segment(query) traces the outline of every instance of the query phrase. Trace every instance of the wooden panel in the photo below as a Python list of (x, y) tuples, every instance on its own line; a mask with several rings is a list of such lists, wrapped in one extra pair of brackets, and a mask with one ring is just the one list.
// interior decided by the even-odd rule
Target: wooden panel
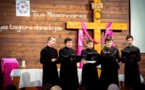
[[(5, 57), (16, 57), (19, 63), (19, 68), (21, 68), (21, 61), (24, 60), (26, 61), (27, 68), (42, 68), (42, 66), (39, 62), (40, 54), (40, 50), (47, 45), (47, 38), (50, 36), (55, 36), (57, 40), (57, 42), (55, 48), (58, 50), (63, 47), (64, 47), (64, 40), (66, 37), (70, 37), (73, 39), (74, 45), (73, 43), (73, 47), (76, 51), (77, 43), (77, 30), (74, 30), (66, 29), (66, 24), (68, 21), (81, 22), (92, 22), (93, 20), (93, 11), (91, 8), (91, 2), (93, 2), (93, 0), (32, 0), (30, 1), (31, 5), (31, 11), (35, 11), (40, 14), (43, 13), (47, 14), (47, 11), (51, 11), (52, 13), (59, 14), (78, 14), (87, 15), (87, 17), (85, 18), (64, 18), (66, 17), (59, 18), (47, 16), (43, 17), (34, 17), (32, 12), (30, 17), (19, 17), (15, 16), (16, 14), (15, 4), (15, 0), (0, 0), (0, 27), (4, 25), (10, 26), (8, 25), (10, 24), (14, 25), (19, 26), (17, 25), (26, 26), (35, 26), (38, 24), (41, 26), (47, 26), (49, 25), (54, 26), (58, 26), (63, 28), (63, 30), (61, 31), (54, 32), (42, 30), (36, 31), (38, 30), (24, 30), (20, 32), (18, 32), (15, 30), (4, 30), (0, 32), (0, 58)], [(114, 31), (114, 42), (116, 47), (120, 50), (121, 50), (125, 47), (126, 43), (125, 37), (129, 34), (129, 0), (101, 0), (103, 4), (103, 8), (101, 10), (101, 22), (106, 23), (110, 22), (117, 23), (127, 23), (127, 31)], [(140, 69), (140, 71), (144, 78), (145, 78), (145, 54), (142, 54), (142, 59), (139, 63)], [(120, 63), (120, 68), (119, 73), (124, 73), (124, 64)], [(101, 35), (103, 38), (104, 34), (104, 30), (102, 30)], [(103, 47), (104, 43), (104, 42), (100, 43)], [(4, 74), (0, 74), (0, 79), (2, 76)], [(2, 82), (1, 79), (0, 84)], [(93, 35), (93, 33), (90, 34)]]
[(112, 19), (125, 19), (123, 18), (129, 19), (129, 17), (126, 13), (126, 15), (122, 14), (116, 15), (115, 14), (109, 15), (104, 14), (103, 16), (102, 14), (102, 18), (107, 19), (107, 18)]
[(129, 20), (127, 19), (119, 19), (119, 22), (118, 19), (101, 19), (102, 22), (116, 22), (121, 23), (125, 22), (129, 23)]
[[(1, 45), (0, 46), (1, 47), (10, 47), (8, 46), (15, 47), (34, 47), (34, 44), (37, 48), (38, 47), (42, 49), (41, 47), (44, 47), (48, 44), (44, 43), (22, 43), (24, 44), (20, 43), (5, 43)], [(56, 48), (57, 49), (63, 48), (61, 47), (64, 47), (64, 43), (63, 42), (59, 44), (60, 43), (56, 43), (55, 49)], [(76, 44), (75, 45), (74, 43), (73, 48), (76, 49)], [(63, 44), (62, 45), (62, 43), (63, 43)]]
[[(12, 34), (16, 35), (14, 34), (23, 35), (49, 35), (47, 36), (52, 35), (58, 35), (58, 33), (50, 32), (51, 31), (40, 30), (36, 31), (38, 30), (32, 30), (34, 31), (26, 30), (25, 32), (25, 30), (18, 33), (18, 32), (14, 30), (8, 31), (9, 30), (4, 30), (0, 32), (0, 35), (5, 34), (3, 35), (9, 34), (14, 35)], [(77, 31), (63, 30), (63, 32), (61, 32), (61, 35), (66, 35), (71, 34), (76, 35), (77, 33)]]
[(46, 17), (39, 18), (35, 17), (27, 18), (23, 18), (13, 17), (9, 17), (5, 18), (4, 16), (1, 16), (0, 20), (3, 21), (5, 20), (10, 21), (22, 21), (20, 20), (25, 21), (30, 21), (28, 20), (32, 21), (30, 20), (34, 21), (32, 20), (36, 21), (35, 20), (39, 22), (40, 21), (57, 21), (58, 20), (62, 22), (72, 21), (76, 21), (74, 20), (79, 21), (88, 21), (89, 20), (90, 22), (90, 19), (87, 20), (87, 19), (82, 20), (82, 18), (75, 18), (77, 19), (71, 18), (44, 18)]
[(114, 2), (116, 1), (110, 2), (112, 1), (107, 2), (103, 2), (104, 6), (111, 6), (124, 7), (128, 7), (129, 5), (129, 1), (125, 0), (127, 1), (118, 1)]
[[(35, 40), (31, 42), (35, 42), (36, 39), (36, 42), (41, 42), (39, 41), (44, 42), (46, 42), (47, 38), (53, 34), (47, 35), (26, 35), (12, 34), (5, 34), (7, 35), (3, 34), (1, 35), (0, 36), (0, 42), (10, 41), (11, 42), (18, 42), (20, 40), (24, 40), (20, 42), (26, 42), (24, 41), (28, 42), (27, 41), (29, 42), (30, 39)], [(67, 37), (63, 35), (66, 35), (66, 34), (62, 34), (62, 35), (52, 35), (57, 39), (63, 38), (62, 39)], [(75, 38), (76, 36), (71, 34), (67, 34), (68, 35), (70, 36), (68, 37)], [(29, 40), (27, 39), (30, 38)], [(6, 39), (3, 39), (4, 38)], [(14, 41), (15, 40), (17, 41)]]
[[(67, 8), (65, 8), (66, 11), (64, 12), (64, 9), (54, 8), (54, 9), (52, 9), (48, 7), (49, 9), (45, 8), (43, 9), (43, 8), (39, 8), (37, 7), (37, 8), (34, 8), (33, 6), (31, 10), (31, 13), (33, 15), (34, 13), (32, 11), (37, 11), (37, 13), (44, 13), (47, 14), (47, 10), (49, 12), (51, 11), (51, 13), (67, 13), (67, 14), (70, 13), (70, 14), (72, 13), (73, 15), (74, 13), (78, 13), (79, 12), (79, 13), (86, 14), (92, 11), (87, 10), (86, 9), (76, 9), (74, 8), (73, 10), (72, 8), (69, 8), (70, 6), (67, 6)], [(12, 7), (3, 7), (3, 8), (0, 8), (0, 11), (4, 11), (6, 13), (6, 15), (9, 15), (10, 14), (10, 15), (13, 14), (13, 16), (15, 16), (15, 12), (17, 11), (14, 9), (15, 6), (13, 8)], [(72, 11), (70, 12), (70, 10)], [(10, 13), (8, 14), (8, 13)], [(36, 5), (35, 6), (36, 6)], [(43, 5), (42, 6), (43, 6)]]

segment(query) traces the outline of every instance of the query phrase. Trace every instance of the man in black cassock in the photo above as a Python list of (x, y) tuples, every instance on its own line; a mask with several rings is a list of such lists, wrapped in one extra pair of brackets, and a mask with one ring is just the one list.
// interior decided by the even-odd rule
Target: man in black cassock
[[(103, 50), (104, 55), (102, 55), (99, 57), (97, 59), (96, 63), (92, 64), (87, 64), (92, 66), (93, 64), (94, 67), (100, 64), (101, 64), (101, 74), (99, 84), (99, 88), (100, 86), (99, 90), (107, 90), (107, 89), (110, 84), (114, 83), (113, 80), (114, 82), (114, 77), (116, 77), (116, 74), (113, 73), (120, 68), (119, 67), (118, 63), (117, 63), (115, 58), (114, 57), (110, 55), (110, 47), (106, 46), (105, 47), (104, 45)], [(86, 63), (84, 62), (83, 62), (84, 64)]]
[(43, 72), (43, 77), (42, 82), (43, 80), (43, 86), (45, 83), (49, 83), (53, 86), (54, 85), (58, 85), (58, 73), (56, 63), (58, 57), (57, 50), (54, 48), (53, 48), (56, 42), (56, 41), (55, 37), (49, 37), (48, 40), (48, 45), (41, 50), (40, 57), (40, 63), (42, 63), (43, 67), (42, 66)]
[[(109, 36), (105, 38), (105, 44), (111, 48), (110, 51), (111, 56), (112, 56), (117, 59), (115, 60), (118, 62), (120, 62), (120, 58), (119, 51), (117, 48), (112, 46), (113, 41), (112, 37), (109, 37)], [(102, 50), (101, 49), (101, 54), (104, 54)]]
[[(77, 89), (79, 85), (78, 79), (77, 68), (77, 62), (72, 62), (72, 60), (70, 57), (69, 59), (67, 58), (69, 60), (60, 61), (61, 66), (60, 69), (60, 86), (61, 86), (63, 90), (77, 90)], [(64, 56), (68, 55), (68, 56), (73, 54), (77, 54), (76, 53), (74, 49), (72, 49), (72, 40), (71, 38), (67, 38), (65, 40), (64, 39), (65, 47), (61, 49), (60, 48), (59, 55), (60, 56)]]
[(140, 50), (138, 47), (133, 46), (133, 36), (129, 35), (126, 37), (126, 39), (128, 46), (123, 49), (123, 51), (130, 52), (134, 52), (134, 51), (138, 52), (134, 55), (135, 54), (127, 56), (122, 54), (121, 57), (122, 62), (125, 63), (125, 69), (124, 67), (125, 71), (125, 86), (129, 86), (133, 88), (135, 88), (140, 85), (141, 81), (140, 83), (140, 73), (138, 63), (141, 59)]
[[(98, 75), (97, 68), (95, 67), (90, 66), (86, 64), (84, 64), (82, 70), (82, 79), (81, 84), (85, 86), (90, 90), (97, 90), (98, 84)], [(82, 56), (86, 56), (88, 54), (95, 54), (99, 53), (95, 50), (93, 50), (93, 42), (90, 40), (88, 40), (87, 43), (87, 48), (83, 50), (82, 50), (81, 54)], [(95, 61), (97, 60), (93, 60), (91, 61)], [(88, 61), (85, 59), (84, 59), (84, 60)], [(90, 58), (89, 62), (91, 60)]]
[[(109, 37), (109, 36), (105, 38), (105, 44), (111, 48), (110, 51), (111, 56), (112, 56), (117, 59), (115, 60), (119, 63), (120, 62), (120, 58), (119, 51), (117, 48), (112, 46), (113, 39), (111, 38), (113, 37)], [(113, 83), (119, 86), (118, 72), (118, 70), (116, 70), (117, 72), (113, 74), (117, 74), (115, 76), (117, 77), (114, 77)], [(101, 52), (102, 56), (104, 54), (102, 49)]]

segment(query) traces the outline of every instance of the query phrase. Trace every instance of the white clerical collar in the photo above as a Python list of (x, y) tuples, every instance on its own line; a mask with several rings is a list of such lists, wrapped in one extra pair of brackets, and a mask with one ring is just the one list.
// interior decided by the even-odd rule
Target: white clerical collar
[(133, 45), (129, 46), (127, 47), (132, 47)]

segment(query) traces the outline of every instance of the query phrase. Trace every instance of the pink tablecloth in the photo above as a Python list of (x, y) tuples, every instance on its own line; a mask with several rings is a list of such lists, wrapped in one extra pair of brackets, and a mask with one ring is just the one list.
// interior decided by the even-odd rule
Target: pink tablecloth
[(1, 64), (2, 68), (2, 73), (4, 73), (4, 88), (5, 90), (6, 86), (12, 84), (12, 80), (10, 76), (10, 74), (13, 68), (14, 69), (18, 69), (18, 63), (16, 59), (17, 58), (2, 58), (1, 62), (2, 66)]

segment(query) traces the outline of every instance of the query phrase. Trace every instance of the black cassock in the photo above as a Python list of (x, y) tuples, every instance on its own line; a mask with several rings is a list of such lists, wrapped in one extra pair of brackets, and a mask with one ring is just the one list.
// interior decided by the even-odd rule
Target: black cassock
[[(110, 52), (111, 56), (112, 56), (117, 59), (118, 62), (120, 62), (120, 58), (119, 51), (116, 47), (111, 46), (111, 48)], [(101, 51), (102, 56), (104, 54), (102, 50)]]
[[(63, 60), (65, 61), (60, 61), (61, 65), (60, 70), (60, 86), (61, 86), (63, 90), (77, 90), (79, 85), (78, 79), (77, 68), (77, 62), (72, 62), (69, 60)], [(75, 50), (74, 50), (70, 48), (65, 47), (61, 49), (60, 48), (59, 55), (59, 56), (70, 55), (75, 54)]]
[[(119, 51), (116, 47), (111, 46), (110, 55), (114, 57), (115, 59), (116, 57), (116, 61), (119, 62), (120, 62), (120, 58)], [(117, 69), (116, 72), (116, 73), (114, 71), (114, 74), (116, 74), (115, 76), (117, 77), (114, 77), (114, 82), (112, 82), (119, 86), (118, 71)], [(101, 51), (102, 56), (104, 54), (102, 50)]]
[[(90, 89), (88, 90), (97, 90), (98, 84), (98, 75), (97, 68), (87, 64), (85, 65), (83, 65), (82, 72), (82, 79), (81, 84), (86, 86)], [(82, 50), (81, 55), (85, 56), (90, 53), (91, 54), (97, 54), (97, 51), (92, 49), (84, 49), (86, 50)]]
[(40, 57), (40, 63), (44, 64), (43, 65), (43, 80), (42, 78), (43, 84), (48, 83), (52, 84), (53, 85), (58, 85), (58, 81), (59, 81), (58, 77), (58, 73), (57, 69), (56, 62), (52, 62), (51, 59), (54, 58), (58, 58), (57, 50), (48, 46), (47, 46), (41, 50)]
[(138, 63), (141, 59), (140, 52), (139, 48), (135, 47), (136, 46), (132, 46), (130, 47), (128, 46), (124, 48), (123, 51), (131, 52), (136, 51), (137, 52), (135, 56), (131, 55), (132, 56), (125, 57), (127, 56), (122, 54), (121, 57), (122, 62), (125, 63), (125, 69), (124, 67), (125, 71), (124, 69), (125, 73), (124, 72), (125, 76), (125, 85), (128, 86), (135, 88), (135, 87), (141, 83), (140, 80), (140, 75)]
[(113, 57), (108, 53), (103, 55), (102, 54), (101, 58), (97, 59), (97, 62), (93, 65), (95, 66), (101, 64), (101, 74), (99, 84), (100, 89), (98, 90), (107, 90), (108, 86), (113, 83), (114, 83), (114, 77), (117, 77), (115, 73), (117, 72), (115, 71), (119, 69), (119, 67), (118, 63), (117, 63), (115, 58)]

